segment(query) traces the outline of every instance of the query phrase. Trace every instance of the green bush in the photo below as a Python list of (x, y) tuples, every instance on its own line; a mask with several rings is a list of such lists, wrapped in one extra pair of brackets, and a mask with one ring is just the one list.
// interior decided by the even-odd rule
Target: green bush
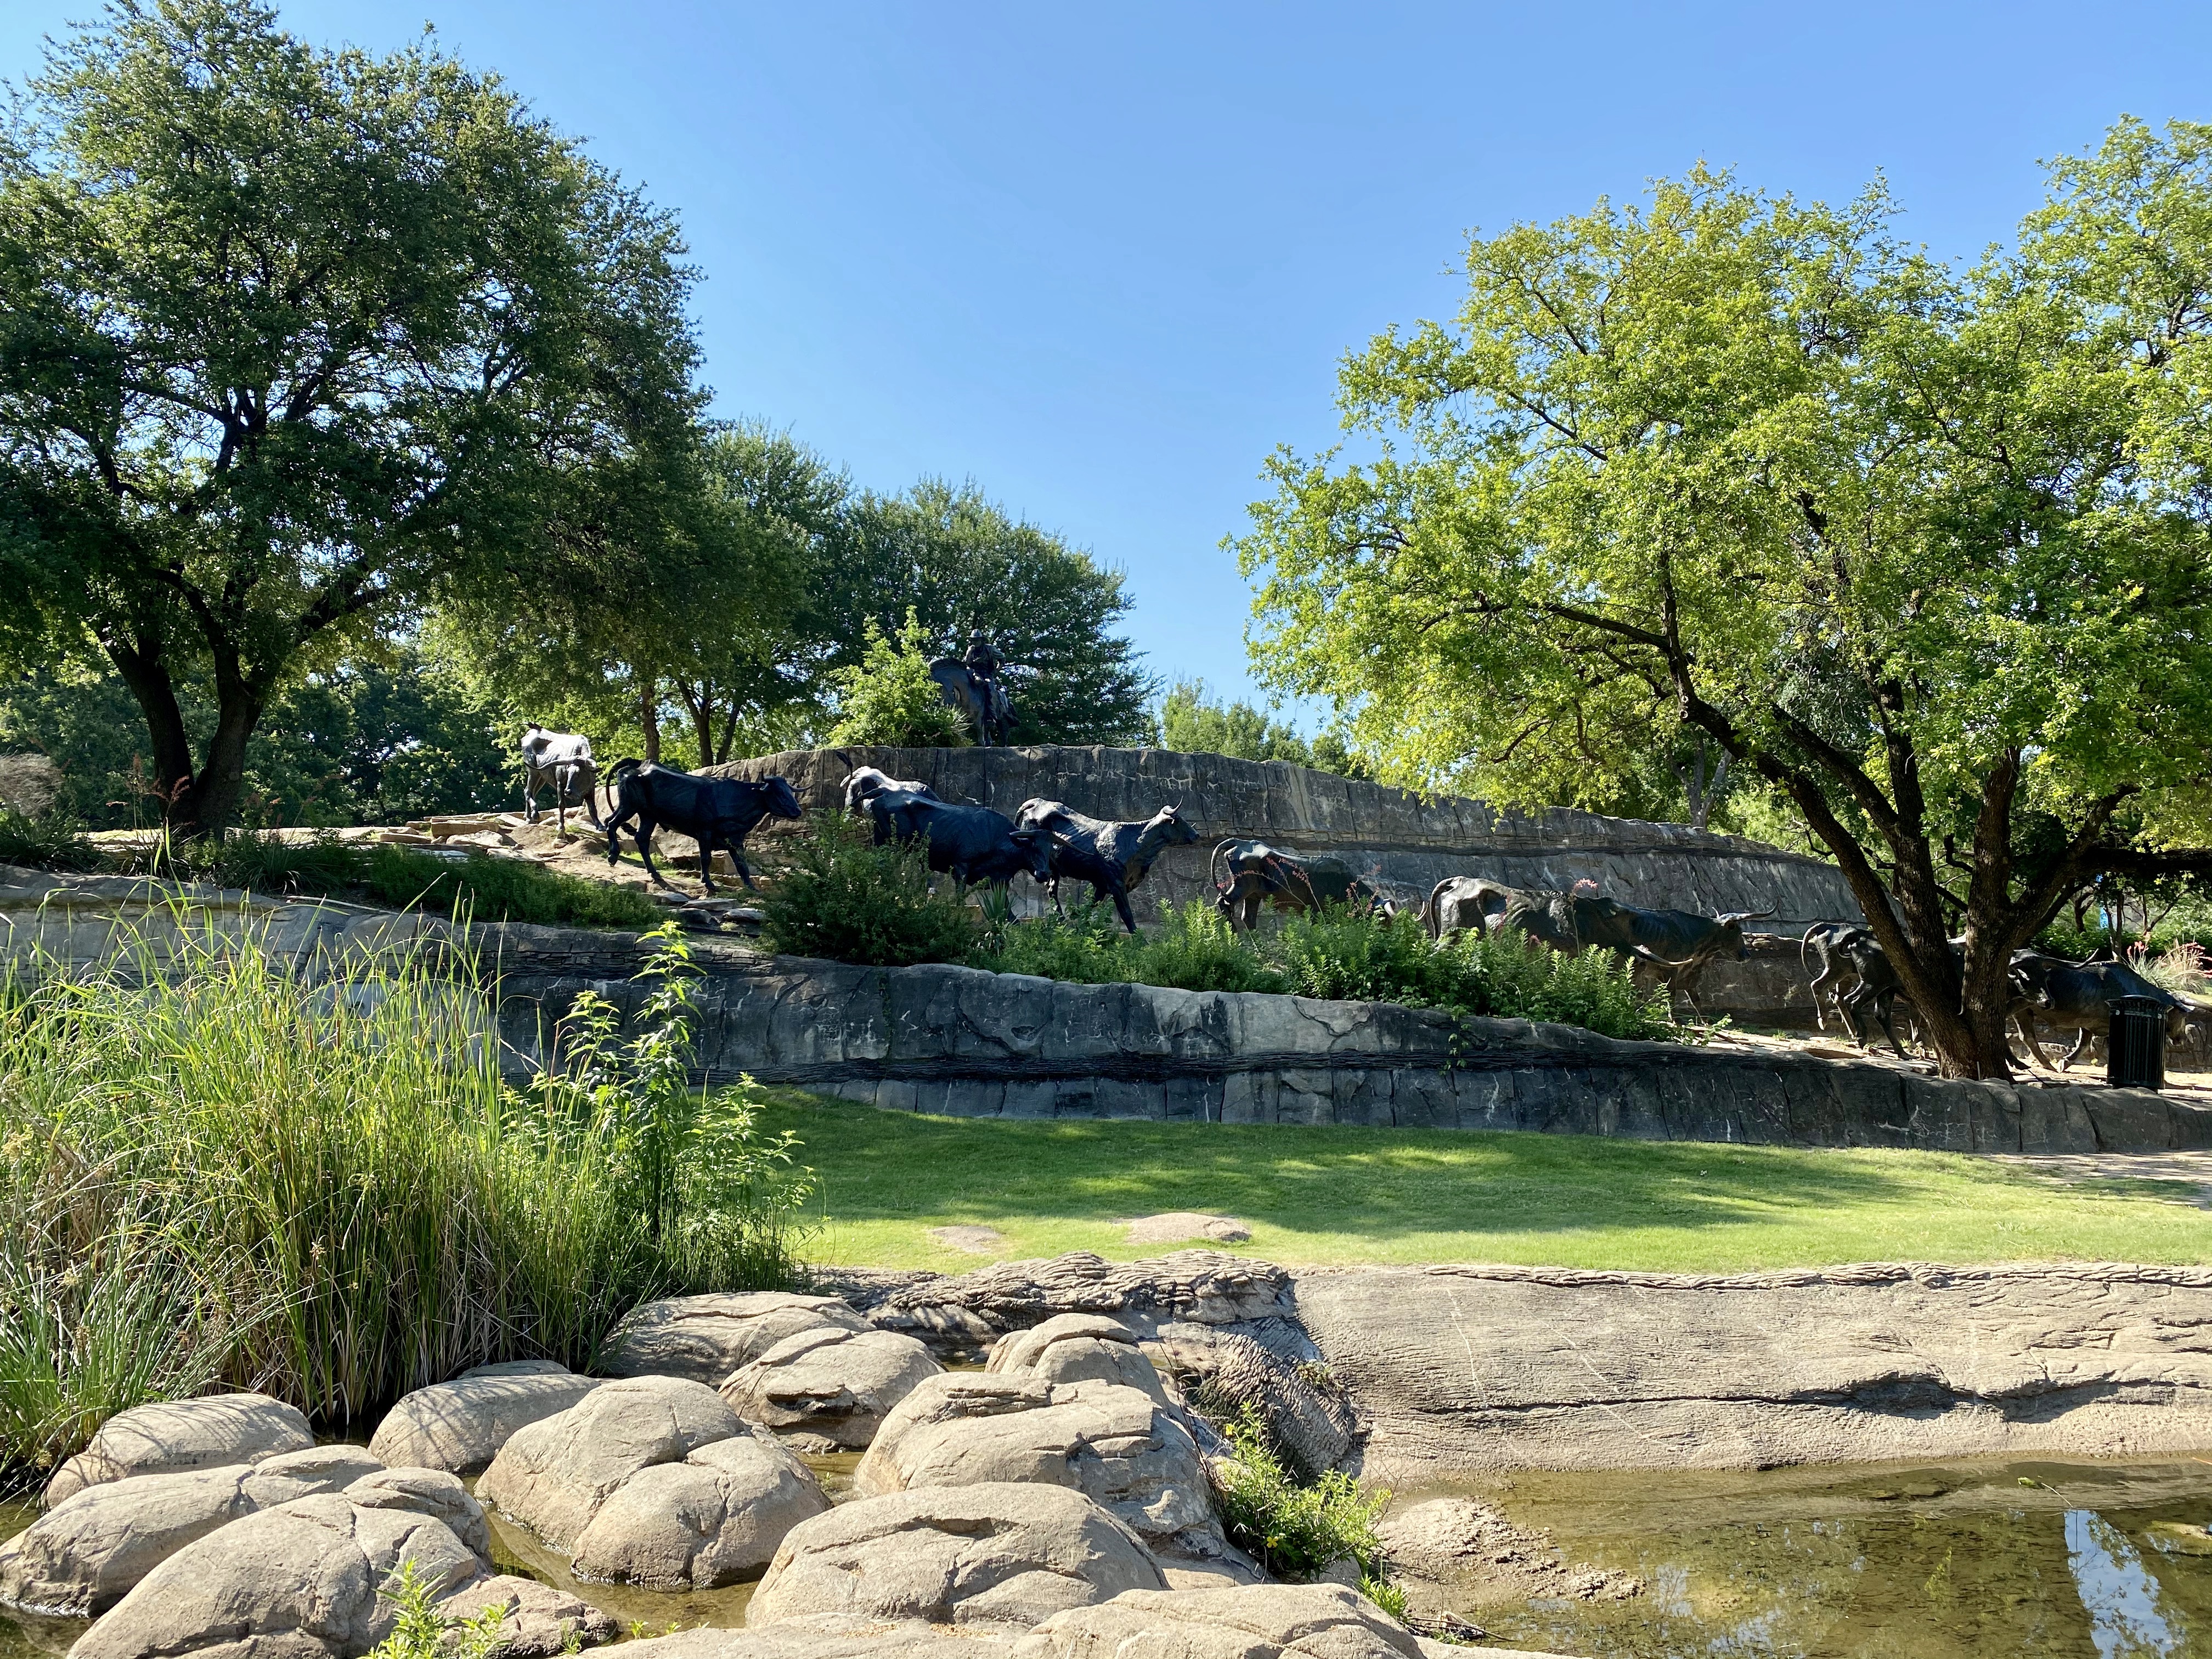
[(782, 953), (875, 966), (898, 966), (960, 960), (975, 946), (981, 926), (975, 914), (950, 892), (933, 896), (925, 850), (918, 845), (894, 842), (877, 847), (866, 829), (850, 818), (822, 812), (787, 842), (790, 863), (763, 896), (764, 938), (771, 949)]
[(826, 739), (830, 747), (868, 744), (912, 747), (954, 747), (969, 741), (963, 717), (945, 703), (941, 690), (930, 673), (931, 639), (909, 605), (905, 624), (895, 639), (888, 638), (872, 617), (866, 620), (863, 661), (833, 674), (838, 701), (838, 720)]
[(95, 845), (83, 835), (82, 825), (64, 812), (51, 809), (33, 814), (0, 805), (0, 863), (58, 872), (90, 872), (101, 868), (105, 861)]
[(1234, 1455), (1214, 1462), (1214, 1480), (1229, 1537), (1272, 1571), (1291, 1579), (1309, 1579), (1346, 1558), (1357, 1562), (1364, 1577), (1380, 1582), (1385, 1571), (1376, 1524), (1392, 1496), (1387, 1490), (1364, 1495), (1352, 1477), (1337, 1471), (1324, 1472), (1310, 1483), (1300, 1480), (1274, 1448), (1255, 1410), (1249, 1407), (1223, 1427)]
[(97, 975), (71, 982), (35, 961), (0, 1003), (0, 1486), (32, 1478), (71, 1452), (114, 1410), (218, 1384), (261, 1389), (296, 1403), (327, 1425), (368, 1421), (399, 1394), (486, 1362), (541, 1355), (588, 1370), (613, 1322), (640, 1299), (683, 1291), (777, 1286), (793, 1280), (809, 1183), (791, 1168), (792, 1142), (757, 1131), (750, 1085), (705, 1097), (688, 1085), (690, 985), (680, 940), (665, 933), (647, 975), (653, 988), (633, 1033), (618, 1038), (605, 1004), (585, 1000), (561, 1033), (558, 1064), (525, 1091), (501, 1084), (493, 988), (446, 957), (397, 953), (350, 963), (343, 976), (307, 984), (278, 958), (187, 915), (185, 951), (143, 938)]
[(1044, 918), (1000, 928), (968, 957), (971, 966), (1083, 983), (1137, 982), (1189, 989), (1288, 993), (1320, 999), (1372, 1000), (1445, 1008), (1470, 1015), (1572, 1023), (1621, 1039), (1668, 1040), (1675, 1035), (1664, 991), (1638, 989), (1629, 968), (1597, 949), (1569, 957), (1521, 941), (1462, 933), (1437, 947), (1411, 914), (1386, 917), (1337, 909), (1288, 920), (1273, 935), (1236, 935), (1212, 905), (1162, 906), (1162, 922), (1152, 934), (1127, 935), (1109, 913), (1092, 906), (1068, 919)]

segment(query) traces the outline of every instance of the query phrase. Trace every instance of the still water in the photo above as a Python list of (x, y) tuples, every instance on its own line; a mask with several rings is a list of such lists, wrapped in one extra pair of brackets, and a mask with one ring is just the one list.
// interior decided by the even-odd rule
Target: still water
[[(2008, 1659), (2019, 1656), (2067, 1656), (2069, 1659), (2212, 1659), (2212, 1462), (2174, 1457), (2154, 1462), (1978, 1462), (1735, 1473), (1524, 1474), (1449, 1489), (1494, 1504), (1519, 1526), (1548, 1528), (1567, 1559), (1630, 1572), (1644, 1582), (1644, 1593), (1623, 1602), (1462, 1603), (1492, 1643), (1611, 1659)], [(1445, 1492), (1402, 1493), (1401, 1503)]]
[[(2061, 1655), (2069, 1659), (2212, 1659), (2212, 1461), (2170, 1458), (2140, 1462), (1980, 1462), (1737, 1473), (1528, 1474), (1400, 1495), (1399, 1503), (1460, 1493), (1493, 1503), (1520, 1526), (1548, 1528), (1568, 1559), (1626, 1571), (1644, 1581), (1643, 1594), (1619, 1602), (1464, 1603), (1491, 1643), (1601, 1659), (2008, 1659)], [(564, 1586), (653, 1634), (672, 1624), (741, 1625), (752, 1586), (675, 1596), (578, 1583), (521, 1528), (495, 1523), (500, 1566)], [(0, 1609), (0, 1659), (52, 1659), (84, 1632), (83, 1621), (27, 1619)], [(35, 1510), (0, 1504), (0, 1538), (27, 1526)], [(816, 1463), (827, 1485), (850, 1487), (850, 1456)]]

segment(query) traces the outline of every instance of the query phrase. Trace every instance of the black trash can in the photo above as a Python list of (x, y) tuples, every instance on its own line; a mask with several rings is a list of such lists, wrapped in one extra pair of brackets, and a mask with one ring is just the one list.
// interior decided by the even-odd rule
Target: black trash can
[(2107, 1081), (2111, 1085), (2158, 1090), (2163, 1086), (2166, 1006), (2156, 999), (2142, 996), (2124, 996), (2111, 1000), (2107, 1041)]

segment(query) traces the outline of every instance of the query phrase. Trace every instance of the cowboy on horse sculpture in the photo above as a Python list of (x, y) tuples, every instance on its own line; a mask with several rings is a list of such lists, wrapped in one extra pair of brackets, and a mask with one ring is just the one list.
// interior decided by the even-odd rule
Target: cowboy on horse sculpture
[(931, 662), (930, 672), (948, 705), (975, 724), (979, 743), (987, 747), (1003, 744), (1012, 724), (1012, 709), (1000, 681), (1006, 665), (981, 629), (975, 629), (963, 659), (940, 658)]

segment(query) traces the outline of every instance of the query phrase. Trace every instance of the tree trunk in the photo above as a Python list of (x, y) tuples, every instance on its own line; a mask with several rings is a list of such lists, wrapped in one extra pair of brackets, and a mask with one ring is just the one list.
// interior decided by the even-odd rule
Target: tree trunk
[(179, 804), (180, 813), (198, 835), (219, 837), (237, 821), (243, 797), (243, 771), (247, 746), (263, 709), (264, 698), (249, 686), (235, 684), (218, 687), (219, 706), (216, 729), (207, 748), (205, 763)]
[(647, 676), (641, 680), (639, 694), (639, 710), (641, 725), (645, 762), (658, 763), (662, 757), (659, 717), (657, 678)]
[(163, 821), (173, 828), (184, 828), (189, 821), (180, 817), (179, 807), (191, 785), (194, 773), (190, 744), (159, 635), (141, 635), (128, 642), (110, 642), (106, 653), (143, 712), (150, 740), (151, 789), (161, 803)]
[(718, 763), (714, 750), (711, 704), (703, 696), (696, 701), (690, 700), (687, 690), (686, 696), (693, 721), (702, 769), (711, 766)]

